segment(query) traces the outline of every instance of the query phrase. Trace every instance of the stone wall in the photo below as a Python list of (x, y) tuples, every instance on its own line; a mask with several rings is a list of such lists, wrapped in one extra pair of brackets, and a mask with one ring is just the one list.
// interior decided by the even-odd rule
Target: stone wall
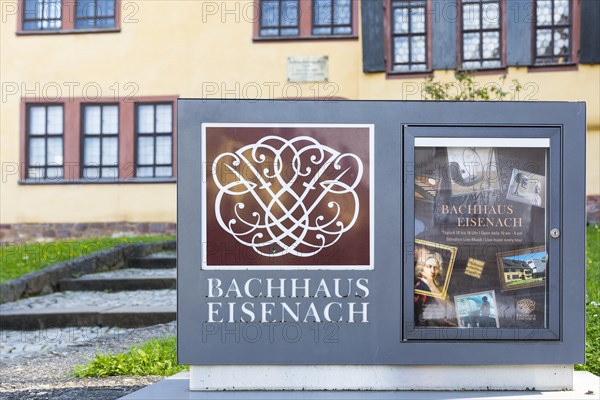
[(150, 222), (101, 222), (99, 223), (59, 223), (37, 224), (4, 224), (0, 225), (0, 243), (5, 244), (9, 243), (22, 242), (47, 241), (53, 240), (82, 238), (103, 237), (119, 237), (153, 235), (176, 235), (176, 223)]

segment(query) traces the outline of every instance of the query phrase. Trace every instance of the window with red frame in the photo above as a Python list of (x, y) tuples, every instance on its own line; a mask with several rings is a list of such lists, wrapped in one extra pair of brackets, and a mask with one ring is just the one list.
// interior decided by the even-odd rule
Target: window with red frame
[(270, 39), (277, 38), (321, 38), (352, 37), (356, 34), (357, 0), (257, 0), (259, 12), (258, 26), (255, 32), (258, 38)]
[(64, 113), (62, 105), (39, 105), (29, 105), (26, 109), (26, 116), (27, 178), (44, 180), (47, 179), (61, 179), (64, 175)]
[(118, 0), (22, 0), (21, 30), (25, 32), (41, 32), (50, 31), (57, 32), (73, 30), (82, 30), (91, 29), (100, 31), (104, 29), (116, 29), (118, 24), (117, 13)]
[(460, 34), (461, 48), (461, 68), (466, 70), (477, 69), (486, 69), (499, 68), (503, 66), (502, 53), (502, 21), (501, 0), (461, 0), (461, 30)]
[(572, 55), (572, 2), (568, 0), (535, 0), (535, 48), (534, 63), (537, 65), (549, 65), (570, 63), (573, 62)]
[(119, 175), (118, 166), (118, 146), (119, 124), (119, 107), (115, 104), (107, 105), (84, 105), (82, 108), (82, 152), (83, 156), (82, 177), (85, 179), (118, 179)]
[(139, 178), (156, 178), (160, 177), (164, 178), (173, 176), (173, 106), (169, 103), (160, 103), (156, 104), (140, 104), (136, 105), (136, 164), (135, 175)]
[(428, 69), (428, 61), (427, 57), (428, 49), (428, 36), (426, 18), (426, 10), (427, 4), (426, 0), (391, 0), (391, 49), (392, 55), (391, 72), (407, 72), (424, 71)]
[(57, 101), (52, 103), (32, 101), (21, 104), (20, 135), (22, 145), (20, 155), (24, 167), (21, 171), (20, 182), (24, 184), (73, 182), (84, 183), (174, 182), (176, 175), (176, 96), (149, 96), (123, 99), (115, 102), (115, 98), (102, 98), (93, 103), (77, 97)]

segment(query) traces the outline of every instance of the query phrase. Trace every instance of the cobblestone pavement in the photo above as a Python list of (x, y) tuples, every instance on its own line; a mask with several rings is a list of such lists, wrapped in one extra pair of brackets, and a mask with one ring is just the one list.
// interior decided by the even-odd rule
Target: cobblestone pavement
[(135, 329), (131, 329), (100, 327), (68, 327), (64, 328), (43, 329), (32, 331), (16, 331), (2, 330), (0, 341), (0, 361), (9, 361), (23, 356), (34, 355), (41, 353), (60, 355), (61, 350), (70, 346), (75, 346), (100, 337), (104, 337), (104, 339), (120, 340), (129, 335), (135, 334)]
[[(66, 328), (54, 330), (27, 332), (24, 336), (37, 345), (35, 352), (32, 347), (27, 351), (0, 360), (0, 398), (4, 400), (43, 399), (63, 399), (110, 400), (117, 399), (163, 378), (158, 376), (144, 377), (126, 377), (92, 378), (80, 379), (73, 377), (72, 370), (75, 365), (87, 363), (96, 353), (110, 353), (121, 352), (136, 344), (155, 338), (176, 333), (176, 322), (149, 327), (125, 330), (116, 328)], [(61, 330), (60, 339), (50, 338), (50, 333), (54, 334)], [(60, 346), (52, 347), (51, 341), (61, 342)], [(19, 336), (19, 333), (11, 332), (12, 337)], [(10, 333), (2, 332), (3, 337), (8, 337)]]

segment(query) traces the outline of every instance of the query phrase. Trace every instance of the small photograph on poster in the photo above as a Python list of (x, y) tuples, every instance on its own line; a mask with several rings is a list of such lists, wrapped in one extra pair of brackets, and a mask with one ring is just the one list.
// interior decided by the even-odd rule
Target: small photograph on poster
[(448, 288), (457, 251), (456, 247), (416, 239), (415, 242), (415, 249), (414, 253), (415, 263), (415, 293), (434, 297), (442, 299), (446, 298)]
[(530, 205), (544, 208), (546, 203), (545, 198), (545, 178), (544, 176), (517, 169), (513, 169), (511, 178), (506, 198), (509, 200)]
[(481, 292), (458, 295), (454, 296), (455, 306), (459, 327), (464, 328), (500, 327), (497, 310), (495, 291), (490, 290)]
[(543, 245), (537, 247), (499, 253), (497, 255), (499, 273), (502, 291), (507, 291), (535, 287), (545, 285), (547, 261), (547, 254)]
[(500, 182), (498, 178), (496, 153), (494, 148), (454, 147), (447, 148), (448, 168), (448, 175), (451, 182), (451, 189), (453, 197), (483, 191), (496, 190), (500, 188)]
[(437, 177), (421, 175), (417, 175), (415, 178), (415, 199), (427, 202), (433, 202), (438, 191), (440, 182)]

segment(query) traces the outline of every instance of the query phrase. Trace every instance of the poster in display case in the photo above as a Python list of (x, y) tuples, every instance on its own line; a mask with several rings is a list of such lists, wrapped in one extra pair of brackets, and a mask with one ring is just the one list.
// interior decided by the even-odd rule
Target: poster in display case
[[(550, 206), (557, 206), (549, 201), (550, 187), (550, 137), (440, 137), (417, 136), (409, 150), (414, 158), (414, 214), (413, 249), (414, 259), (412, 275), (413, 291), (412, 317), (415, 329), (428, 328), (465, 329), (469, 328), (520, 329), (549, 330), (550, 297), (558, 294), (550, 292), (549, 275), (552, 267), (547, 235)], [(466, 131), (475, 132), (473, 127)]]

